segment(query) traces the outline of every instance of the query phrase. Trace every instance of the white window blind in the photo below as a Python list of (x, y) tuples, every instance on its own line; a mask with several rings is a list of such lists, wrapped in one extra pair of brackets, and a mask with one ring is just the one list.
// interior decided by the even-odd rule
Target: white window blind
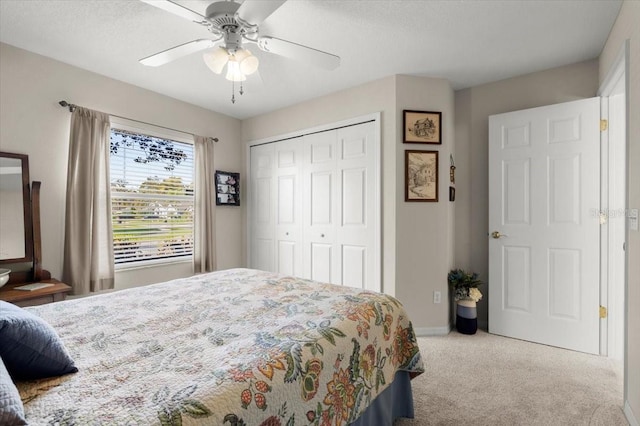
[(112, 213), (114, 256), (116, 265), (153, 260), (177, 260), (193, 255), (193, 213), (194, 209), (193, 184), (193, 145), (173, 140), (112, 128), (111, 132), (110, 161)]

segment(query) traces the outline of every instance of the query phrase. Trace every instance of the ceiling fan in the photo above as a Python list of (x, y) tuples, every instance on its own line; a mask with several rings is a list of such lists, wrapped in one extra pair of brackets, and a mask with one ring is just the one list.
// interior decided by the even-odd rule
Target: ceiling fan
[[(313, 64), (325, 69), (332, 70), (339, 67), (341, 57), (306, 46), (274, 37), (260, 34), (259, 25), (282, 5), (287, 0), (246, 0), (241, 3), (233, 1), (220, 1), (209, 4), (204, 16), (170, 0), (139, 0), (141, 1), (206, 27), (213, 36), (207, 39), (198, 39), (174, 47), (139, 60), (142, 64), (150, 66), (160, 66), (187, 55), (203, 50), (215, 48), (204, 53), (203, 58), (207, 66), (216, 74), (221, 74), (226, 65), (226, 79), (241, 83), (258, 69), (259, 61), (249, 50), (243, 47), (246, 44), (256, 44), (258, 48), (266, 52)], [(235, 103), (235, 92), (231, 100)], [(244, 93), (241, 86), (240, 94)]]

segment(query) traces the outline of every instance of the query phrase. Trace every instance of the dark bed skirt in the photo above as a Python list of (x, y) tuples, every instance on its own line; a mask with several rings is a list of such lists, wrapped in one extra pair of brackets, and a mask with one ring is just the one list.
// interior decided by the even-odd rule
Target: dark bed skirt
[(354, 422), (350, 425), (359, 426), (391, 426), (395, 419), (402, 417), (407, 418), (414, 418), (414, 412), (410, 373), (403, 371), (398, 371), (391, 385), (381, 393), (377, 397), (361, 416)]

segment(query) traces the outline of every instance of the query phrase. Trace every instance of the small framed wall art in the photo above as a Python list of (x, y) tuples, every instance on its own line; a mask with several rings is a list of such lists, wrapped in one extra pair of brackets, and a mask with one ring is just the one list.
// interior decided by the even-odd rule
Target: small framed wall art
[(442, 139), (441, 122), (442, 112), (431, 112), (423, 111), (403, 110), (403, 143), (442, 144)]
[(405, 150), (405, 201), (438, 202), (438, 151), (427, 151)]
[(239, 173), (220, 171), (215, 171), (216, 191), (216, 205), (221, 205), (240, 206), (240, 177)]

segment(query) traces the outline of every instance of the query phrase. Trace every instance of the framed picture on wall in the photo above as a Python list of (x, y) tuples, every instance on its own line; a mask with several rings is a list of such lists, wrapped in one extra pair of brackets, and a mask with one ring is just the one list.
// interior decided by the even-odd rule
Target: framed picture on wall
[(405, 150), (405, 201), (410, 202), (438, 202), (438, 151), (427, 151)]
[(442, 112), (436, 112), (403, 110), (403, 143), (442, 144), (442, 139), (441, 120)]
[(239, 173), (220, 171), (215, 171), (216, 191), (216, 205), (223, 205), (240, 206), (240, 177)]

